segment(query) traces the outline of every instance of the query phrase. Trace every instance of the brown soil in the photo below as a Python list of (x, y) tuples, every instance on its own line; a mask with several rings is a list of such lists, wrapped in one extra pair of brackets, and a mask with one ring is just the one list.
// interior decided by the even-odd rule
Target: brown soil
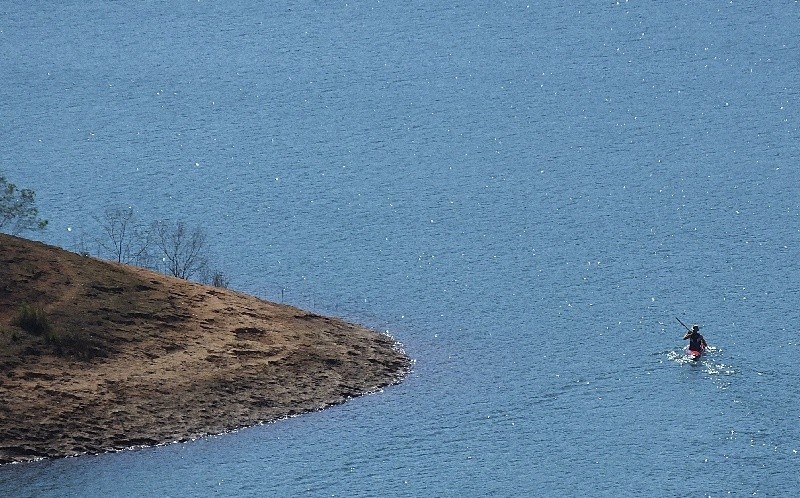
[[(229, 290), (201, 285), (139, 268), (94, 259), (35, 242), (0, 234), (0, 463), (99, 452), (185, 440), (204, 435), (219, 433), (329, 406), (399, 381), (410, 365), (408, 359), (388, 336), (334, 318), (324, 317)], [(16, 324), (23, 303), (42, 310), (52, 330), (30, 333)]]

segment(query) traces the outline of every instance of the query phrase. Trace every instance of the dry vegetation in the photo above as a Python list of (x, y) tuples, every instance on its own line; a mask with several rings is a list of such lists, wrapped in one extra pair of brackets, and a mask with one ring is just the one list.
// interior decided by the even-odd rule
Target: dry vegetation
[(0, 463), (103, 451), (176, 441), (229, 430), (329, 406), (398, 381), (410, 365), (408, 359), (387, 336), (336, 319), (315, 315), (290, 306), (279, 305), (229, 290), (200, 285), (139, 268), (94, 259), (0, 233)]

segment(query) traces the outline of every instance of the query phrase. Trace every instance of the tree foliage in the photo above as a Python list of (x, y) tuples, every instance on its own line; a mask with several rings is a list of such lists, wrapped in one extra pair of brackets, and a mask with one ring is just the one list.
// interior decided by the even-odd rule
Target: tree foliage
[(18, 189), (16, 185), (8, 181), (4, 176), (0, 175), (0, 232), (6, 231), (15, 234), (28, 230), (43, 230), (47, 225), (47, 221), (38, 217), (38, 210), (35, 206), (35, 192), (29, 189)]

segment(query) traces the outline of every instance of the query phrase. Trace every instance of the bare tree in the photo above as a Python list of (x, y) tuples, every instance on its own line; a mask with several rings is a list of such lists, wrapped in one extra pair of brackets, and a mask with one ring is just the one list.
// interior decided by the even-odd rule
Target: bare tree
[(230, 282), (226, 275), (220, 271), (215, 271), (212, 276), (211, 283), (214, 287), (225, 288), (229, 287)]
[(48, 221), (38, 218), (38, 210), (35, 206), (35, 192), (29, 189), (18, 189), (15, 184), (8, 182), (4, 176), (0, 174), (0, 232), (1, 232), (11, 227), (11, 233), (16, 234), (28, 230), (43, 230), (47, 225)]
[(213, 269), (207, 265), (202, 272), (201, 283), (220, 288), (228, 288), (230, 284), (230, 280), (225, 273), (218, 269)]
[(165, 273), (187, 280), (195, 274), (203, 271), (208, 264), (204, 253), (206, 240), (205, 232), (199, 227), (191, 231), (186, 226), (184, 222), (158, 221), (153, 226), (153, 239), (165, 266)]
[(107, 208), (102, 218), (97, 218), (105, 237), (98, 240), (101, 249), (112, 256), (117, 262), (131, 263), (146, 266), (145, 262), (149, 261), (148, 249), (150, 245), (150, 232), (143, 227), (137, 224), (132, 208), (117, 208)]

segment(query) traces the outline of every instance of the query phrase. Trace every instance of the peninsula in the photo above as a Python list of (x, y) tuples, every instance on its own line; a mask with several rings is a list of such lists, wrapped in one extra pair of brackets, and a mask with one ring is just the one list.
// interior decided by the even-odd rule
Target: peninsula
[(411, 363), (390, 337), (340, 319), (316, 315), (291, 306), (272, 303), (234, 291), (194, 283), (136, 267), (95, 259), (29, 240), (0, 234), (0, 463), (95, 453), (181, 441), (220, 433), (330, 406), (400, 381)]

